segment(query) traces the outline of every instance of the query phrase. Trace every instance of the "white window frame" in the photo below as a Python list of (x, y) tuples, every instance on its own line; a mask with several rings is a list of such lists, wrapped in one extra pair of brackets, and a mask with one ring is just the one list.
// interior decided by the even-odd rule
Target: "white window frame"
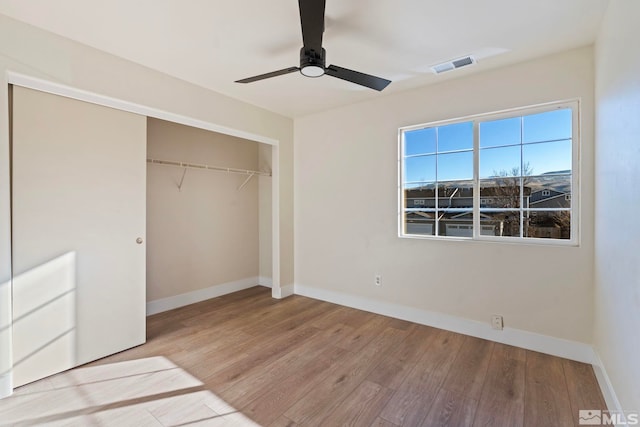
[[(580, 130), (580, 99), (568, 100), (528, 106), (452, 119), (435, 121), (398, 128), (398, 237), (403, 238), (433, 240), (481, 241), (486, 242), (529, 244), (569, 246), (580, 246), (580, 179), (581, 173), (580, 158), (581, 135)], [(572, 163), (570, 208), (571, 216), (570, 239), (561, 239), (482, 235), (480, 226), (479, 155), (479, 123), (483, 122), (541, 113), (555, 110), (556, 109), (572, 109)], [(473, 237), (442, 236), (405, 234), (405, 195), (403, 178), (404, 174), (404, 132), (454, 124), (473, 121), (473, 164), (474, 168), (473, 185)]]

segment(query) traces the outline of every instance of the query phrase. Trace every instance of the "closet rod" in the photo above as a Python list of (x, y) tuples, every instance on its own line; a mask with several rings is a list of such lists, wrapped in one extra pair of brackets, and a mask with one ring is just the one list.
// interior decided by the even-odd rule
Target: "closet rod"
[(270, 172), (259, 171), (243, 169), (214, 166), (203, 164), (198, 164), (174, 161), (162, 160), (148, 158), (147, 162), (152, 164), (156, 164), (179, 167), (187, 169), (203, 169), (212, 170), (249, 175), (271, 176)]

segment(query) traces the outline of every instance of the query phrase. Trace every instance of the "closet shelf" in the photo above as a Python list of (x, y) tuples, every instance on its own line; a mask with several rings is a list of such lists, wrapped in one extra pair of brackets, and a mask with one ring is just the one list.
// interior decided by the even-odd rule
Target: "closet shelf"
[(178, 167), (186, 169), (202, 169), (219, 171), (242, 174), (252, 176), (272, 176), (271, 172), (250, 170), (244, 169), (215, 166), (203, 164), (197, 164), (184, 162), (154, 159), (148, 158), (147, 161), (148, 163), (155, 164)]

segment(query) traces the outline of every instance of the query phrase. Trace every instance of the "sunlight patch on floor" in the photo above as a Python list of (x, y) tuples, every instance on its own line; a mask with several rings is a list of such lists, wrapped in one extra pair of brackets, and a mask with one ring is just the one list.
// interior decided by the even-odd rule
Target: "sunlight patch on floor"
[(164, 357), (147, 358), (75, 369), (44, 379), (17, 389), (13, 395), (0, 401), (0, 426), (18, 426), (41, 425), (63, 426), (80, 425), (125, 426), (259, 426), (206, 388), (203, 383)]

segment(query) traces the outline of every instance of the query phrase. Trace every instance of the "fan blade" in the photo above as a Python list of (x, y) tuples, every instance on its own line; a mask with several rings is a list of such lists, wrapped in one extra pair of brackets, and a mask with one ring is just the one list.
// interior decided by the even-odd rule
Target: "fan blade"
[(325, 0), (299, 0), (299, 5), (303, 42), (305, 50), (313, 50), (318, 53), (320, 53), (322, 49), (322, 40), (324, 29), (325, 7)]
[(381, 91), (389, 85), (392, 82), (389, 80), (359, 72), (344, 68), (335, 65), (331, 65), (325, 69), (325, 74), (363, 86), (379, 91)]
[(291, 73), (296, 71), (300, 71), (298, 67), (288, 67), (290, 68), (283, 69), (276, 71), (255, 76), (236, 81), (236, 83), (249, 83), (282, 75)]

